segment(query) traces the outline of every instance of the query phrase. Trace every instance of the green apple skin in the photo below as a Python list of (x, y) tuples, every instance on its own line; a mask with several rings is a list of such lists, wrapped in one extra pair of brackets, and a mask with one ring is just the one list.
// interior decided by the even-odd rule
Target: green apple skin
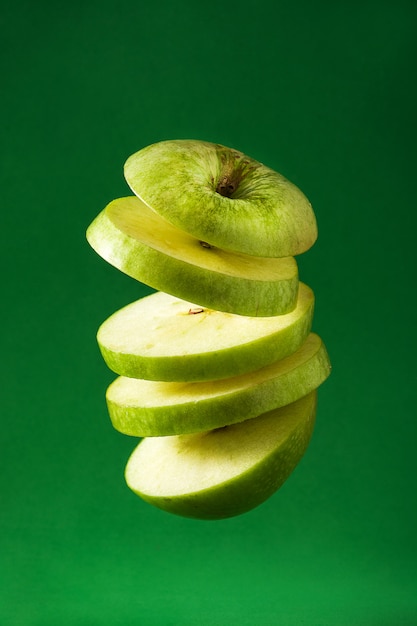
[(172, 225), (152, 211), (137, 198), (137, 196), (115, 199), (96, 217), (87, 230), (87, 240), (95, 251), (108, 262), (129, 276), (155, 289), (212, 309), (250, 316), (268, 316), (285, 314), (295, 308), (298, 286), (298, 268), (295, 259), (291, 257), (279, 259), (252, 257), (211, 247)]
[(158, 292), (130, 304), (110, 316), (100, 327), (97, 334), (97, 341), (104, 360), (111, 370), (122, 376), (151, 380), (175, 382), (195, 382), (227, 378), (259, 369), (296, 351), (306, 339), (311, 329), (314, 307), (314, 294), (307, 285), (300, 283), (297, 305), (292, 312), (282, 316), (264, 317), (251, 317), (198, 308), (191, 304), (162, 292)]
[(185, 517), (208, 520), (218, 520), (246, 513), (262, 503), (278, 490), (291, 474), (303, 456), (309, 444), (314, 428), (318, 392), (315, 391), (294, 403), (247, 421), (206, 433), (143, 439), (134, 451), (127, 464), (125, 474), (126, 481), (131, 490), (147, 502), (165, 511)]
[(319, 387), (329, 376), (331, 368), (329, 357), (322, 340), (312, 332), (302, 346), (293, 354), (260, 370), (233, 378), (205, 383), (175, 383), (140, 380), (123, 377), (116, 379), (108, 388), (106, 397), (110, 418), (115, 429), (124, 434), (139, 437), (166, 436), (194, 433), (219, 428), (255, 417), (261, 414), (292, 403)]
[(313, 245), (317, 237), (317, 224), (310, 202), (300, 190), (283, 176), (239, 151), (217, 144), (193, 140), (170, 140), (150, 145), (129, 157), (124, 168), (126, 181), (134, 193), (156, 212), (173, 224), (199, 239), (219, 248), (261, 257), (279, 257), (294, 256), (306, 251)]

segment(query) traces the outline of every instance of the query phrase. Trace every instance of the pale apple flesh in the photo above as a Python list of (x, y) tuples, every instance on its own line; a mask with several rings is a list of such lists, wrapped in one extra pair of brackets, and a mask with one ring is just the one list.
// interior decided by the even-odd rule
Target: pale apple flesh
[(257, 369), (295, 352), (305, 340), (311, 329), (314, 306), (314, 295), (311, 289), (304, 284), (300, 283), (296, 309), (286, 315), (267, 317), (249, 317), (205, 309), (162, 292), (158, 292), (130, 304), (110, 316), (99, 328), (97, 338), (102, 355), (108, 367), (119, 375), (150, 380), (192, 382), (225, 378)]
[(108, 387), (106, 397), (110, 418), (115, 429), (127, 435), (142, 437), (184, 434), (219, 428), (255, 417), (260, 414), (291, 403), (306, 395), (321, 385), (330, 374), (330, 362), (325, 346), (318, 335), (311, 333), (301, 347), (294, 353), (257, 371), (231, 378), (203, 383), (174, 383), (119, 377)]
[(249, 316), (268, 316), (286, 314), (296, 306), (298, 286), (298, 269), (295, 259), (291, 257), (276, 259), (255, 257), (223, 250), (209, 245), (172, 225), (149, 208), (135, 196), (113, 200), (96, 218), (87, 230), (87, 239), (94, 250), (108, 262), (126, 274), (156, 289), (209, 308)]
[(126, 180), (133, 192), (152, 209), (173, 224), (199, 239), (221, 248), (261, 257), (279, 257), (294, 256), (306, 251), (313, 245), (317, 237), (317, 225), (310, 202), (296, 186), (280, 174), (238, 151), (213, 143), (191, 140), (161, 141), (146, 147), (129, 157), (124, 168)]
[(144, 438), (134, 451), (127, 464), (125, 474), (127, 485), (141, 498), (159, 508), (174, 514), (202, 519), (221, 519), (245, 513), (262, 503), (276, 491), (288, 478), (305, 453), (313, 431), (316, 411), (317, 391), (313, 392), (294, 403), (240, 423), (212, 431), (190, 435)]

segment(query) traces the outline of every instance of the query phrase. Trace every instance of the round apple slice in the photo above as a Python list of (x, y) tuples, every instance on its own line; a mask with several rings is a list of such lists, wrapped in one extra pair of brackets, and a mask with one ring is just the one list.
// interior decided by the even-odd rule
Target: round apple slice
[(87, 229), (87, 239), (94, 250), (108, 262), (128, 275), (156, 289), (209, 308), (250, 316), (268, 316), (285, 314), (295, 308), (298, 286), (298, 268), (294, 258), (275, 259), (255, 257), (226, 251), (213, 247), (178, 229), (152, 211), (136, 197), (114, 199)]
[(291, 403), (308, 394), (324, 382), (330, 373), (331, 365), (324, 345), (319, 336), (312, 333), (296, 352), (255, 372), (227, 379), (202, 383), (184, 383), (160, 382), (122, 377), (117, 378), (108, 388), (106, 396), (110, 417), (114, 427), (124, 434), (142, 437), (186, 434), (218, 428), (252, 418), (260, 414)]
[(102, 355), (109, 368), (123, 376), (152, 380), (171, 381), (201, 381), (225, 378), (256, 370), (290, 354), (299, 348), (310, 332), (314, 305), (314, 295), (310, 288), (301, 283), (296, 308), (286, 315), (269, 317), (247, 317), (203, 308), (161, 292), (155, 293), (130, 304), (110, 316), (99, 328), (97, 338)]
[(309, 249), (317, 239), (317, 226), (311, 204), (300, 190), (283, 176), (239, 151), (217, 144), (192, 140), (174, 140), (160, 142), (146, 147), (129, 157), (125, 164), (125, 177), (133, 192), (155, 211), (173, 224), (199, 239), (221, 248), (263, 257), (283, 257), (297, 255)]
[(294, 403), (237, 424), (199, 434), (144, 438), (134, 451), (127, 464), (125, 474), (127, 485), (144, 500), (166, 511), (183, 516), (204, 519), (219, 519), (239, 515), (259, 505), (275, 492), (291, 474), (305, 452), (313, 431), (316, 409), (316, 391)]

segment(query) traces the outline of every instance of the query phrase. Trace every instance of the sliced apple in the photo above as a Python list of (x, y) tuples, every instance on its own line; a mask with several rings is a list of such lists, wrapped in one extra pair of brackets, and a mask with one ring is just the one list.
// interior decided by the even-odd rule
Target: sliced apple
[(198, 434), (146, 438), (136, 447), (127, 464), (125, 474), (127, 485), (144, 500), (163, 510), (183, 516), (204, 519), (219, 519), (234, 516), (246, 512), (262, 503), (282, 485), (292, 472), (304, 454), (310, 440), (314, 427), (317, 393), (313, 392), (294, 403), (240, 423)]
[(217, 144), (192, 140), (161, 141), (146, 147), (129, 157), (125, 164), (125, 177), (133, 192), (155, 211), (173, 224), (197, 238), (220, 248), (263, 257), (283, 257), (297, 255), (309, 249), (317, 239), (317, 226), (311, 204), (300, 190), (283, 176), (239, 151)]
[(218, 428), (255, 417), (260, 414), (291, 403), (306, 395), (321, 385), (330, 374), (331, 367), (327, 352), (321, 338), (312, 333), (296, 352), (285, 358), (254, 372), (223, 380), (197, 383), (174, 383), (119, 377), (109, 386), (106, 396), (110, 417), (114, 427), (124, 434), (141, 437), (186, 434)]
[(156, 289), (213, 309), (251, 316), (268, 316), (285, 314), (295, 308), (298, 286), (298, 269), (295, 259), (290, 257), (279, 259), (252, 257), (215, 248), (178, 229), (152, 211), (136, 197), (132, 196), (115, 200), (92, 222), (87, 231), (87, 239), (95, 251), (107, 261), (128, 275)]
[(298, 349), (305, 340), (311, 328), (314, 305), (314, 296), (312, 290), (301, 282), (296, 309), (287, 315), (268, 317), (247, 317), (203, 308), (161, 292), (155, 293), (130, 304), (110, 316), (99, 328), (97, 338), (102, 355), (110, 369), (122, 376), (152, 380), (193, 382), (225, 378), (256, 370), (288, 355)]

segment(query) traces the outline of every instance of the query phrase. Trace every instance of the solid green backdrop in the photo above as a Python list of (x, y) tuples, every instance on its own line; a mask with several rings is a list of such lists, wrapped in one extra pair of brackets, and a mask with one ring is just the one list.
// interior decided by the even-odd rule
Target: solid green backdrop
[[(23, 0), (1, 6), (2, 139), (0, 251), (3, 271), (1, 389), (0, 625), (9, 626), (217, 625), (410, 626), (417, 623), (416, 554), (416, 276), (415, 233), (417, 4), (411, 1), (317, 2), (209, 2), (79, 1), (65, 3)], [(314, 289), (317, 299), (314, 328), (326, 341), (334, 372), (320, 391), (316, 431), (306, 456), (282, 489), (264, 505), (245, 515), (221, 522), (198, 522), (162, 513), (136, 498), (124, 485), (123, 467), (136, 441), (111, 429), (103, 395), (113, 376), (101, 359), (94, 337), (99, 324), (118, 308), (152, 291), (102, 262), (85, 241), (85, 228), (111, 199), (130, 193), (121, 173), (126, 157), (153, 141), (177, 138), (205, 139), (234, 147), (278, 170), (302, 188), (315, 207), (320, 237), (312, 250), (299, 258), (300, 278)]]

